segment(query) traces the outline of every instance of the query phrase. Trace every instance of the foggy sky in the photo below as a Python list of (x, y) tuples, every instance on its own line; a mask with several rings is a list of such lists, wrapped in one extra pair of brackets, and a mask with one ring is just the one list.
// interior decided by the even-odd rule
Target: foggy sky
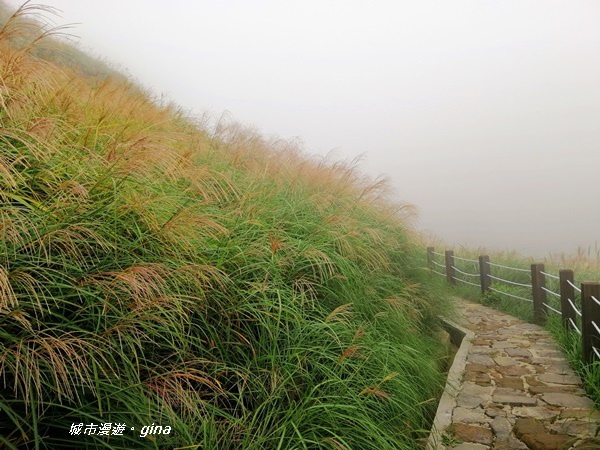
[(449, 244), (516, 250), (526, 255), (543, 256), (551, 252), (574, 253), (578, 246), (593, 246), (600, 237), (600, 5), (597, 0), (319, 0), (288, 1), (282, 0), (103, 0), (41, 0), (63, 11), (55, 23), (80, 23), (70, 30), (80, 38), (80, 47), (116, 63), (157, 94), (163, 94), (194, 113), (230, 111), (236, 120), (254, 125), (267, 135), (275, 134), (284, 138), (301, 137), (309, 153), (325, 154), (336, 148), (338, 157), (348, 159), (365, 154), (364, 171), (374, 176), (387, 175), (399, 199), (419, 207), (418, 227), (439, 236)]

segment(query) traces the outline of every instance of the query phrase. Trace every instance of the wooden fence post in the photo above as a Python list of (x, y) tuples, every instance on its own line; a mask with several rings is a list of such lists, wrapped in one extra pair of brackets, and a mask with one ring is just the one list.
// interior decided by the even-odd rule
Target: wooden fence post
[(533, 301), (533, 322), (539, 325), (544, 325), (546, 319), (547, 309), (545, 305), (546, 301), (546, 292), (541, 288), (545, 286), (545, 276), (542, 272), (544, 271), (544, 264), (532, 264), (531, 267), (532, 291)]
[(574, 274), (572, 269), (564, 269), (559, 271), (561, 308), (563, 326), (567, 330), (573, 330), (571, 323), (571, 319), (575, 324), (576, 314), (569, 302), (570, 299), (574, 304), (575, 298), (575, 291), (573, 283), (574, 281)]
[(581, 284), (582, 306), (582, 327), (583, 361), (588, 364), (592, 363), (594, 359), (600, 360), (594, 353), (593, 348), (595, 347), (600, 351), (600, 331), (594, 327), (594, 322), (600, 329), (600, 304), (592, 298), (594, 296), (596, 300), (600, 299), (600, 282), (584, 282)]
[(427, 264), (430, 271), (433, 270), (433, 257), (434, 247), (427, 247)]
[(491, 274), (491, 269), (489, 264), (490, 260), (489, 255), (483, 255), (479, 257), (480, 281), (482, 294), (491, 291), (491, 286), (492, 280), (489, 275)]
[(445, 253), (445, 258), (446, 272), (448, 281), (451, 285), (456, 283), (455, 279), (454, 260), (454, 254), (452, 250), (446, 250)]

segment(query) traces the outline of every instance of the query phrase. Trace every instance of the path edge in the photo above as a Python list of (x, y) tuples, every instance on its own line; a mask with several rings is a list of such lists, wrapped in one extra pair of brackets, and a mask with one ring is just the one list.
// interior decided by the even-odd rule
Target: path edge
[(446, 317), (439, 316), (446, 330), (450, 334), (451, 340), (456, 344), (460, 339), (460, 345), (454, 357), (453, 362), (449, 370), (443, 393), (440, 399), (426, 447), (427, 450), (436, 450), (445, 448), (443, 445), (443, 431), (451, 424), (453, 411), (456, 406), (456, 398), (461, 389), (462, 382), (465, 371), (467, 356), (475, 336), (474, 332), (463, 327)]

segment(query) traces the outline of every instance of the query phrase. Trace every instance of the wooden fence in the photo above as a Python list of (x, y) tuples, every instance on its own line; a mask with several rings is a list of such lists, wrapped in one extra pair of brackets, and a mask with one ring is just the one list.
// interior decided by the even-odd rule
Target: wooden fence
[[(580, 334), (582, 339), (582, 360), (589, 364), (595, 360), (600, 360), (600, 282), (582, 282), (579, 288), (574, 283), (574, 271), (569, 269), (560, 270), (558, 276), (545, 272), (544, 264), (531, 264), (530, 270), (505, 266), (492, 263), (487, 255), (479, 256), (478, 260), (455, 257), (453, 250), (446, 250), (443, 254), (435, 252), (434, 247), (427, 247), (427, 262), (431, 271), (445, 277), (450, 284), (454, 285), (459, 281), (479, 288), (483, 294), (491, 292), (495, 292), (526, 301), (531, 302), (533, 306), (533, 321), (540, 325), (544, 324), (549, 313), (561, 314), (563, 324), (566, 329)], [(492, 267), (495, 267), (524, 272), (530, 272), (530, 283), (526, 284), (500, 278), (492, 274)], [(511, 294), (494, 288), (494, 284), (499, 282), (530, 289), (531, 299)], [(469, 262), (478, 268), (478, 273), (468, 273), (457, 268), (456, 259)], [(559, 292), (549, 290), (546, 285), (547, 277), (554, 278), (558, 282)], [(560, 310), (549, 305), (547, 294), (560, 298)], [(581, 330), (577, 325), (578, 317), (581, 317)], [(475, 279), (477, 283), (465, 279), (465, 277)], [(443, 262), (438, 261), (443, 257)], [(462, 279), (457, 274), (463, 275)], [(582, 305), (578, 309), (577, 304)]]

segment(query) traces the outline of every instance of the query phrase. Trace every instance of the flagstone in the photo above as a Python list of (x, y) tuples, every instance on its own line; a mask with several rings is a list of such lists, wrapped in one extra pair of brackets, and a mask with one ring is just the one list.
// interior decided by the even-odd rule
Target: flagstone
[(464, 316), (471, 318), (470, 323), (474, 335), (467, 355), (462, 380), (455, 398), (455, 406), (450, 416), (451, 425), (446, 429), (445, 434), (461, 442), (451, 448), (458, 450), (526, 450), (561, 450), (572, 446), (578, 450), (585, 450), (596, 443), (593, 433), (600, 423), (600, 412), (591, 413), (595, 404), (586, 397), (579, 378), (570, 367), (548, 331), (534, 324), (528, 324), (508, 315), (496, 312), (482, 305), (465, 303), (465, 307), (458, 308)]
[(545, 393), (541, 395), (541, 399), (545, 402), (549, 404), (569, 408), (585, 408), (590, 409), (594, 407), (594, 402), (588, 398), (581, 396), (568, 393), (559, 393)]
[(506, 348), (505, 350), (508, 355), (512, 357), (531, 357), (532, 355), (530, 351), (522, 348)]
[(577, 385), (581, 384), (581, 379), (577, 376), (573, 374), (562, 374), (550, 373), (546, 373), (538, 376), (538, 380), (546, 383), (563, 384), (577, 384)]

